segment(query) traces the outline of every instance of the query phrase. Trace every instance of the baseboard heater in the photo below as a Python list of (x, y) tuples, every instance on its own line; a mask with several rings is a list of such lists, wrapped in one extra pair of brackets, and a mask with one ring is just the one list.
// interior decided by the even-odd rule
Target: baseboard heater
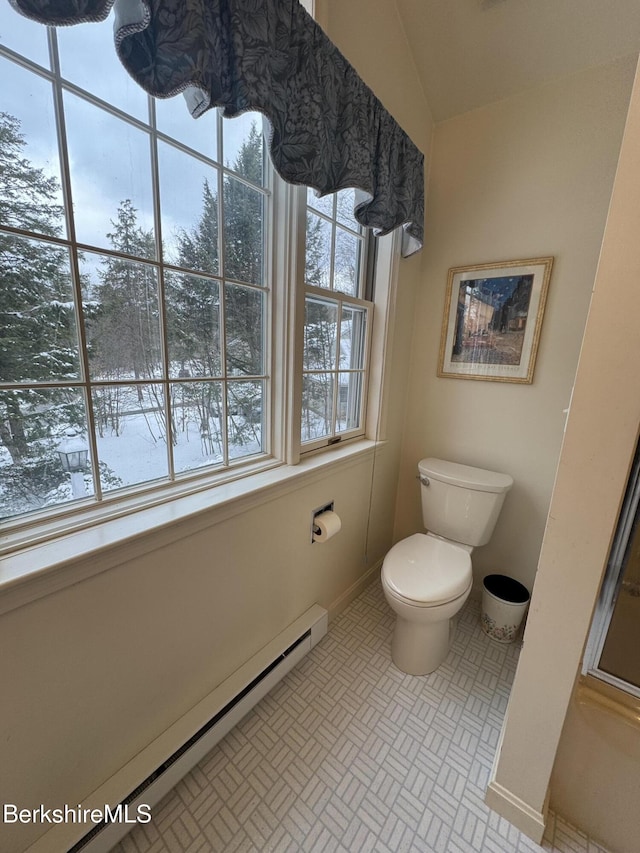
[[(301, 660), (327, 632), (328, 612), (316, 604), (304, 614), (224, 682), (211, 694), (182, 719), (192, 721), (208, 706), (217, 705), (218, 709), (189, 737), (124, 797), (120, 801), (121, 813), (136, 814), (137, 805), (143, 804), (153, 807)], [(127, 824), (109, 821), (98, 824), (67, 849), (69, 853), (108, 853), (133, 827)], [(36, 851), (61, 848), (50, 847), (45, 836), (30, 849)], [(106, 802), (99, 795), (108, 793), (106, 786), (90, 796), (91, 803)], [(158, 753), (153, 744), (135, 760), (138, 767), (143, 763), (145, 752)], [(161, 739), (171, 739), (171, 728)], [(228, 697), (220, 707), (220, 701), (225, 693)], [(123, 768), (122, 775), (127, 776), (127, 768)], [(116, 811), (117, 805), (111, 807), (112, 813)]]

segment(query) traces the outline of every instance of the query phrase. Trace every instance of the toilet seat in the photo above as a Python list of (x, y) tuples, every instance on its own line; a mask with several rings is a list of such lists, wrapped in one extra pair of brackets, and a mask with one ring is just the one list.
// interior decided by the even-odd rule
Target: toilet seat
[(418, 607), (427, 607), (440, 605), (451, 601), (467, 592), (472, 582), (471, 557), (467, 551), (453, 543), (418, 533), (399, 542), (390, 550), (385, 558), (382, 570), (383, 580), (391, 592), (401, 600)]

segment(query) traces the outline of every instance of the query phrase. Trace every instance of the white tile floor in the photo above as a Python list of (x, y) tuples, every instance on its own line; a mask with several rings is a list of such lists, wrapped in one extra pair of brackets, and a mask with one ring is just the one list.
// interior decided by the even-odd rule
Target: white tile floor
[(403, 675), (390, 661), (390, 642), (394, 618), (384, 599), (379, 583), (374, 583), (336, 619), (320, 644), (155, 808), (152, 824), (140, 825), (115, 848), (114, 853), (200, 853), (332, 851), (343, 853), (538, 853), (544, 851), (607, 853), (583, 834), (552, 816), (541, 848), (485, 806), (483, 799), (519, 653), (517, 645), (500, 645), (487, 638), (479, 627), (479, 603), (469, 600), (460, 615), (454, 643), (444, 666), (428, 677)]

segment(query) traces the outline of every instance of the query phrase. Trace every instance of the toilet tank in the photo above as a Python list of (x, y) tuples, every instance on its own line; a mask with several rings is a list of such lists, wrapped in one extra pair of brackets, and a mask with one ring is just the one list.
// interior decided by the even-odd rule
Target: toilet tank
[(507, 493), (513, 484), (513, 479), (508, 475), (433, 458), (427, 458), (420, 461), (418, 466), (420, 474), (423, 521), (425, 528), (430, 532), (450, 540), (470, 546), (477, 547), (486, 544), (490, 539)]

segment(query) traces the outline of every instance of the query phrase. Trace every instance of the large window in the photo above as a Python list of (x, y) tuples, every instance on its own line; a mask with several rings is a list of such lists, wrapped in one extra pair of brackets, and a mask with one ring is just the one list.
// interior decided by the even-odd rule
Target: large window
[[(213, 110), (194, 122), (181, 99), (153, 100), (132, 82), (114, 55), (111, 22), (54, 31), (29, 22), (4, 3), (0, 4), (0, 481), (0, 518), (12, 519), (36, 512), (56, 513), (207, 474), (228, 474), (286, 454), (280, 442), (272, 443), (279, 402), (292, 378), (276, 363), (271, 337), (280, 302), (271, 284), (296, 292), (303, 275), (288, 280), (276, 268), (275, 233), (288, 224), (276, 207), (275, 179), (264, 150), (261, 115), (250, 113), (225, 121)], [(301, 371), (302, 398), (291, 417), (300, 420), (296, 453), (364, 433), (367, 346), (371, 305), (365, 298), (365, 236), (353, 217), (353, 194), (347, 191), (320, 200), (308, 193), (306, 222), (305, 303)]]
[[(265, 415), (269, 391), (266, 325), (269, 280), (265, 238), (270, 211), (260, 115), (222, 122), (214, 111), (196, 123), (188, 115), (182, 100), (153, 101), (132, 83), (114, 56), (110, 23), (50, 32), (27, 22), (2, 3), (2, 45), (10, 49), (0, 60), (0, 301), (2, 344), (0, 350), (0, 500), (4, 517), (158, 481), (168, 481), (199, 468), (224, 467), (269, 451)], [(84, 441), (87, 452), (81, 478), (68, 477), (59, 451), (79, 448)], [(99, 67), (88, 58), (100, 55)]]

